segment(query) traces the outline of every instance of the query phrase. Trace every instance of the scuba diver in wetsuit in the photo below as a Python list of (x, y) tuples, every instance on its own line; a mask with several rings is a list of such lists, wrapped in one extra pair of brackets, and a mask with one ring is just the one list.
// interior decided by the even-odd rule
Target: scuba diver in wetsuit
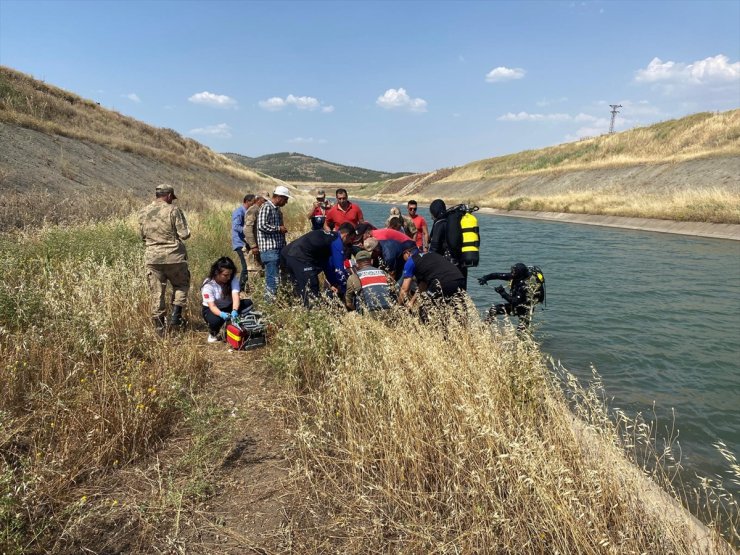
[[(490, 307), (487, 320), (492, 321), (495, 315), (503, 314), (516, 315), (520, 322), (519, 327), (523, 329), (529, 326), (534, 303), (544, 301), (544, 292), (543, 285), (537, 285), (534, 291), (529, 281), (532, 274), (527, 266), (522, 263), (516, 263), (511, 268), (510, 273), (490, 273), (478, 279), (479, 285), (486, 285), (490, 279), (510, 281), (510, 292), (506, 291), (502, 285), (498, 285), (494, 290), (507, 302), (494, 305)], [(544, 277), (542, 283), (544, 284)]]

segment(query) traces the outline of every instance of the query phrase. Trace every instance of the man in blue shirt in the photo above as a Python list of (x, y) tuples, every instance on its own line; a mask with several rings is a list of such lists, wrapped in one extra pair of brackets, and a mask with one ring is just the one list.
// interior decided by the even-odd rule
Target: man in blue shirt
[(245, 239), (244, 228), (248, 209), (255, 204), (255, 194), (248, 194), (243, 198), (243, 203), (236, 208), (232, 213), (231, 228), (232, 248), (236, 253), (239, 258), (241, 265), (241, 272), (239, 281), (241, 291), (247, 291), (248, 271), (246, 259), (246, 255), (254, 245), (248, 245)]
[(420, 253), (415, 241), (407, 241), (402, 246), (405, 263), (403, 270), (403, 280), (398, 301), (400, 305), (408, 299), (412, 301), (416, 295), (412, 296), (411, 291), (412, 279), (416, 279), (418, 287), (418, 292), (424, 293), (435, 300), (449, 301), (458, 293), (465, 290), (465, 278), (457, 267), (441, 255), (435, 252)]
[(346, 289), (346, 285), (349, 274), (346, 262), (349, 258), (348, 254), (349, 249), (356, 238), (356, 231), (352, 224), (345, 222), (339, 226), (338, 233), (331, 245), (331, 254), (326, 271), (326, 277), (330, 285), (337, 289), (336, 293), (343, 299)]

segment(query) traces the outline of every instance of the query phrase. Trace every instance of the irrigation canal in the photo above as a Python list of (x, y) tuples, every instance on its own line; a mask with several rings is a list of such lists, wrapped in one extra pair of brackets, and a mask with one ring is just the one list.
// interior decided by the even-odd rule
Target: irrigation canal
[[(591, 365), (601, 374), (611, 406), (620, 408), (631, 416), (641, 412), (648, 420), (656, 416), (659, 436), (672, 428), (677, 429), (681, 461), (689, 478), (696, 472), (705, 476), (721, 475), (727, 489), (738, 495), (740, 486), (730, 483), (727, 465), (712, 444), (721, 439), (737, 456), (740, 450), (740, 242), (572, 224), (477, 214), (481, 235), (481, 264), (469, 272), (468, 291), (481, 312), (499, 298), (493, 289), (495, 282), (480, 287), (476, 278), (492, 271), (507, 271), (515, 261), (542, 267), (547, 279), (547, 308), (535, 311), (536, 335), (543, 351), (551, 355), (582, 381), (592, 380)], [(367, 220), (382, 228), (391, 204), (359, 201)], [(420, 207), (420, 213), (432, 224), (427, 208)]]

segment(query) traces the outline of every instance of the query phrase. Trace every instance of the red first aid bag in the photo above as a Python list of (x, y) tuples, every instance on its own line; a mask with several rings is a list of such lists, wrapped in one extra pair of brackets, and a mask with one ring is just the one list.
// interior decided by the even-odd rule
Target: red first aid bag
[(242, 329), (238, 326), (231, 323), (226, 324), (226, 338), (227, 342), (233, 349), (238, 350), (243, 349), (244, 339), (244, 335)]

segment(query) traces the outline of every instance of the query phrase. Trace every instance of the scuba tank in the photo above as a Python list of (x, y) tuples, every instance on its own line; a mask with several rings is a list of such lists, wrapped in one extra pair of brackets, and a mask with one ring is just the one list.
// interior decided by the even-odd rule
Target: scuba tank
[(546, 304), (545, 277), (540, 267), (536, 266), (532, 266), (528, 268), (530, 273), (529, 284), (533, 293), (533, 302)]
[(479, 263), (480, 234), (477, 219), (472, 213), (480, 209), (476, 206), (469, 207), (465, 204), (459, 204), (447, 210), (447, 242), (451, 255), (461, 267), (477, 267)]

